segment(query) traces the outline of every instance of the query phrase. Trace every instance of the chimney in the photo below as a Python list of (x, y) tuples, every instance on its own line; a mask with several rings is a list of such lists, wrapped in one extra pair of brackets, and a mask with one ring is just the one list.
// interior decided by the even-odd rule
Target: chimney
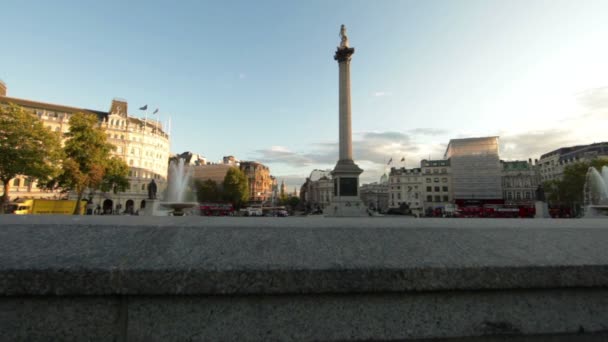
[(1, 80), (0, 81), (0, 96), (7, 96), (7, 88), (5, 83)]

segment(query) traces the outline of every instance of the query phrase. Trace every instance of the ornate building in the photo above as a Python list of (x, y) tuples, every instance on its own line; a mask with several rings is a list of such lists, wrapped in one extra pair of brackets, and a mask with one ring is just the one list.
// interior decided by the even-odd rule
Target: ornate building
[(424, 200), (423, 191), (423, 183), (422, 172), (420, 168), (414, 168), (410, 169), (393, 167), (390, 171), (388, 186), (388, 208), (400, 208), (403, 204), (407, 204), (414, 214), (420, 215), (423, 211)]
[(503, 167), (502, 172), (502, 178), (503, 196), (506, 205), (534, 205), (535, 197), (535, 192), (540, 182), (540, 178), (537, 167), (533, 165), (531, 160), (527, 161), (501, 161)]
[(249, 188), (250, 202), (262, 204), (266, 202), (271, 202), (275, 199), (277, 186), (275, 178), (270, 175), (270, 171), (268, 167), (260, 163), (251, 161), (245, 161), (240, 163), (240, 169), (244, 172), (248, 179), (249, 183)]
[(331, 170), (319, 170), (317, 169), (312, 171), (310, 175), (300, 189), (300, 199), (304, 204), (307, 211), (314, 212), (321, 212), (330, 205), (334, 194), (334, 184), (331, 178)]
[[(100, 206), (104, 212), (108, 213), (112, 212), (133, 213), (144, 207), (147, 196), (147, 185), (153, 178), (157, 184), (160, 197), (166, 187), (170, 143), (169, 136), (163, 129), (160, 122), (150, 119), (145, 120), (128, 115), (128, 103), (121, 99), (114, 99), (108, 112), (46, 103), (6, 96), (6, 85), (0, 84), (0, 105), (16, 104), (40, 118), (45, 126), (54, 132), (66, 133), (69, 129), (69, 118), (75, 113), (80, 112), (96, 115), (99, 121), (99, 125), (104, 128), (108, 137), (108, 141), (117, 147), (113, 154), (123, 159), (130, 167), (129, 177), (130, 187), (127, 191), (116, 194), (97, 192), (89, 192), (84, 196), (92, 199), (94, 204)], [(59, 198), (63, 196), (57, 191), (47, 191), (39, 188), (34, 180), (30, 180), (25, 177), (18, 177), (12, 182), (10, 190), (12, 198)]]

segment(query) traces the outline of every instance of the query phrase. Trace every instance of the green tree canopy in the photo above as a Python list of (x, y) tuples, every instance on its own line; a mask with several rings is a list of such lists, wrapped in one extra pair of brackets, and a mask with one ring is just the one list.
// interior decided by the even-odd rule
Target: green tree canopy
[(239, 169), (240, 168), (232, 167), (227, 171), (223, 184), (224, 194), (224, 198), (228, 201), (232, 203), (235, 208), (238, 209), (245, 203), (249, 200), (249, 189), (248, 180), (244, 172)]
[(578, 162), (565, 167), (563, 176), (561, 180), (548, 181), (543, 184), (543, 188), (549, 193), (548, 200), (554, 203), (571, 206), (573, 207), (582, 205), (584, 194), (584, 185), (586, 181), (586, 177), (589, 167), (593, 166), (600, 171), (603, 165), (608, 165), (608, 159), (598, 159), (600, 158), (592, 160), (591, 162)]
[(203, 181), (199, 180), (195, 180), (195, 186), (198, 202), (216, 202), (222, 199), (222, 194), (218, 186), (217, 182), (210, 179)]
[(130, 184), (128, 180), (129, 172), (129, 167), (123, 159), (114, 156), (109, 159), (105, 167), (105, 171), (100, 186), (100, 190), (104, 192), (109, 192), (111, 191), (115, 194), (119, 192), (123, 192), (130, 188)]
[[(107, 137), (103, 129), (99, 126), (97, 117), (92, 114), (76, 113), (70, 117), (70, 129), (66, 135), (67, 139), (64, 148), (65, 155), (62, 172), (56, 180), (55, 185), (60, 187), (65, 191), (74, 191), (77, 195), (77, 203), (74, 214), (78, 214), (80, 210), (80, 202), (86, 189), (96, 190), (101, 188), (106, 174), (106, 168), (112, 172), (123, 172), (121, 165), (110, 158), (111, 151), (116, 147), (107, 141)], [(122, 182), (117, 182), (113, 174), (112, 180), (106, 177), (104, 188), (113, 187)]]
[[(61, 158), (60, 138), (58, 134), (51, 131), (45, 127), (39, 118), (27, 112), (21, 107), (11, 104), (7, 106), (0, 106), (0, 178), (4, 187), (4, 192), (0, 204), (7, 202), (9, 197), (9, 182), (18, 175), (22, 175), (37, 178), (42, 184), (49, 178), (56, 176), (59, 171), (58, 163)], [(0, 205), (0, 213), (4, 206)]]

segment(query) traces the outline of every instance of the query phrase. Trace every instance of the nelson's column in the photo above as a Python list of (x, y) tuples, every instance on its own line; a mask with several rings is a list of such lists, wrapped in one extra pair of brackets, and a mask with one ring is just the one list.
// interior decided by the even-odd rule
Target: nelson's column
[(345, 26), (342, 24), (340, 32), (341, 42), (334, 55), (334, 59), (338, 61), (339, 67), (339, 159), (332, 173), (334, 185), (334, 195), (331, 205), (326, 212), (326, 216), (366, 216), (365, 208), (359, 197), (359, 175), (364, 171), (354, 163), (352, 155), (351, 102), (350, 91), (350, 62), (355, 49), (348, 46), (349, 44)]

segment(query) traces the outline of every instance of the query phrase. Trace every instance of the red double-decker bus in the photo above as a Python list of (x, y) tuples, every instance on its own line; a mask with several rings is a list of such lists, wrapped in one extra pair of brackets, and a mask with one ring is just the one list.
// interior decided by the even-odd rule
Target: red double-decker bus
[(231, 203), (202, 203), (199, 208), (200, 210), (201, 216), (232, 216), (234, 213), (234, 208)]

